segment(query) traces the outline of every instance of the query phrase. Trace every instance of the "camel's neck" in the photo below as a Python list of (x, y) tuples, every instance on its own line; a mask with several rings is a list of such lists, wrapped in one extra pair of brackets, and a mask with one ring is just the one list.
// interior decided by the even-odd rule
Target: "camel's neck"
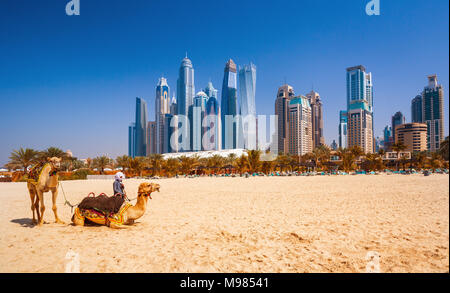
[(128, 219), (135, 220), (143, 216), (146, 210), (147, 203), (148, 199), (148, 197), (140, 195), (139, 194), (136, 205), (133, 206), (128, 209)]

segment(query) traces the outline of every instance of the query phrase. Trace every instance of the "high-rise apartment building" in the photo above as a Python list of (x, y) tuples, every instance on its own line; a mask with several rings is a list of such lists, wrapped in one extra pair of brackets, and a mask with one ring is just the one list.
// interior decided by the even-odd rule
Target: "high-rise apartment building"
[(420, 95), (418, 95), (412, 100), (411, 105), (411, 122), (414, 123), (421, 123), (423, 122), (422, 113), (422, 96)]
[(323, 123), (323, 108), (321, 98), (319, 94), (313, 90), (306, 95), (311, 106), (312, 115), (311, 113), (312, 121), (312, 130), (313, 148), (315, 148), (325, 144), (325, 141), (323, 131), (324, 124)]
[(361, 65), (353, 67), (347, 68), (347, 100), (348, 134), (347, 141), (348, 147), (359, 146), (366, 153), (373, 153), (375, 150), (373, 126), (373, 86), (371, 73), (366, 73), (365, 67)]
[(427, 146), (428, 150), (433, 152), (440, 149), (440, 144), (444, 139), (444, 109), (444, 92), (442, 86), (438, 84), (437, 75), (429, 75), (428, 78), (428, 86), (425, 87), (422, 93), (422, 122), (426, 123), (428, 131), (427, 132)]
[(300, 156), (313, 151), (312, 129), (311, 108), (307, 97), (303, 96), (299, 96), (292, 99), (289, 103), (289, 130), (288, 149), (288, 153), (291, 154)]
[(338, 131), (339, 135), (338, 142), (339, 148), (340, 148), (344, 149), (347, 148), (348, 124), (347, 111), (340, 111), (339, 118), (339, 127)]
[(279, 88), (277, 93), (277, 97), (275, 101), (275, 114), (278, 120), (278, 127), (277, 131), (278, 135), (278, 153), (288, 153), (289, 131), (289, 105), (290, 101), (294, 98), (294, 91), (292, 87), (286, 84)]
[(224, 72), (224, 76), (222, 88), (221, 106), (222, 140), (222, 149), (236, 149), (238, 145), (238, 139), (239, 141), (238, 132), (239, 122), (236, 118), (237, 113), (237, 70), (236, 65), (231, 58), (226, 64)]

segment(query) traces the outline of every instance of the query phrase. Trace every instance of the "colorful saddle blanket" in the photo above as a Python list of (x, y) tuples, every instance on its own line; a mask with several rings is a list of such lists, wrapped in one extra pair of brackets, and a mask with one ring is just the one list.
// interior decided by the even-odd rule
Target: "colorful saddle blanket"
[(121, 225), (125, 224), (124, 214), (132, 205), (128, 203), (124, 203), (120, 209), (118, 213), (112, 213), (107, 216), (103, 213), (93, 209), (84, 209), (76, 208), (75, 212), (77, 217), (86, 219), (96, 224), (109, 226), (110, 223), (113, 223), (117, 225)]
[(35, 165), (28, 171), (27, 176), (27, 182), (34, 184), (37, 184), (42, 174), (43, 169), (49, 164), (47, 163), (40, 163)]
[(88, 210), (93, 209), (105, 214), (114, 214), (118, 213), (123, 204), (125, 200), (123, 196), (115, 196), (109, 197), (104, 194), (94, 197), (89, 196), (83, 199), (82, 202), (77, 206), (82, 210)]

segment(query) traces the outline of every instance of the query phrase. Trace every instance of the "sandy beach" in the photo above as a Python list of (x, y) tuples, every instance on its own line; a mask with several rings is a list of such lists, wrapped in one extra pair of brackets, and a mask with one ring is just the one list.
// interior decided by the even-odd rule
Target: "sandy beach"
[[(2, 210), (0, 214), (0, 272), (65, 272), (67, 253), (70, 249), (79, 254), (80, 272), (297, 272), (366, 272), (368, 251), (380, 255), (380, 272), (449, 272), (449, 175), (434, 175), (427, 177), (420, 175), (360, 175), (351, 176), (224, 178), (165, 179), (154, 181), (161, 185), (161, 192), (153, 194), (146, 213), (136, 224), (125, 230), (115, 230), (105, 227), (75, 227), (71, 225), (71, 209), (65, 206), (62, 191), (58, 197), (58, 212), (65, 225), (55, 224), (51, 204), (51, 193), (45, 194), (46, 209), (44, 219), (51, 223), (39, 228), (31, 225), (30, 201), (25, 183), (0, 183), (0, 198)], [(112, 194), (112, 180), (90, 180), (86, 181), (66, 181), (62, 183), (68, 199), (75, 204), (90, 192)], [(126, 189), (130, 198), (135, 197), (140, 180), (125, 180)]]

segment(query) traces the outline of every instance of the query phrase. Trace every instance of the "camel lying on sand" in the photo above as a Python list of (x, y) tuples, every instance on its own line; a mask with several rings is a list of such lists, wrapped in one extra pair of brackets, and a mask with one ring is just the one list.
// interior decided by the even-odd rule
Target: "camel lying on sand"
[(132, 225), (134, 221), (143, 216), (146, 210), (147, 203), (149, 198), (151, 199), (151, 193), (160, 189), (160, 185), (155, 183), (141, 183), (138, 189), (138, 196), (136, 205), (133, 206), (127, 202), (123, 204), (118, 213), (107, 216), (94, 210), (83, 210), (77, 207), (72, 218), (72, 222), (77, 226), (84, 226), (86, 219), (97, 224), (109, 226), (111, 228), (125, 228), (125, 225)]
[[(31, 201), (31, 209), (33, 213), (33, 218), (32, 223), (41, 226), (44, 222), (44, 214), (45, 208), (43, 194), (50, 191), (52, 192), (52, 209), (54, 213), (56, 223), (64, 224), (64, 222), (59, 219), (57, 213), (56, 201), (58, 193), (58, 176), (57, 172), (60, 167), (61, 158), (54, 157), (46, 159), (49, 161), (41, 168), (37, 167), (28, 174), (33, 177), (28, 179), (27, 185)], [(37, 221), (35, 217), (35, 209), (37, 214)]]

